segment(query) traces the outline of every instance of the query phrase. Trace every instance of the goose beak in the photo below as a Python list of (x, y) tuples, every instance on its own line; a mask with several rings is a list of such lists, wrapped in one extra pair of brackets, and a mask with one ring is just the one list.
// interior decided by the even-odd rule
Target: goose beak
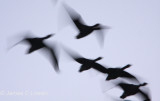
[(56, 33), (51, 33), (50, 36), (54, 36), (55, 34)]

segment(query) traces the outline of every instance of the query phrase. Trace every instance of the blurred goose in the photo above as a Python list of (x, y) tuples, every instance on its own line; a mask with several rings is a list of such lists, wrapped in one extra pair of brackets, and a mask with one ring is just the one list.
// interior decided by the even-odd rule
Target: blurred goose
[(53, 65), (55, 70), (58, 71), (59, 71), (59, 67), (58, 64), (57, 55), (55, 54), (55, 50), (48, 45), (49, 44), (44, 43), (44, 41), (54, 35), (52, 34), (50, 34), (44, 37), (38, 38), (40, 37), (30, 37), (26, 36), (28, 37), (25, 36), (23, 40), (15, 44), (14, 46), (22, 42), (27, 42), (30, 46), (30, 47), (27, 52), (27, 54), (31, 54), (33, 52), (38, 50), (42, 48), (45, 48), (47, 50), (45, 52), (49, 53), (51, 56)]
[(98, 37), (96, 38), (99, 38), (99, 41), (103, 41), (104, 40), (104, 36), (102, 32), (101, 30), (104, 29), (109, 29), (109, 27), (107, 26), (102, 26), (102, 25), (98, 23), (90, 26), (85, 24), (85, 23), (82, 18), (80, 14), (79, 14), (74, 10), (65, 4), (64, 5), (64, 6), (69, 16), (76, 27), (76, 29), (77, 29), (79, 33), (76, 37), (76, 39), (80, 39), (85, 37), (89, 35), (94, 31), (96, 30), (101, 32), (102, 33), (96, 33)]
[(124, 91), (122, 95), (119, 97), (123, 99), (129, 96), (137, 94), (137, 93), (141, 95), (140, 96), (145, 100), (143, 101), (151, 101), (148, 94), (145, 92), (140, 90), (140, 87), (145, 86), (148, 84), (146, 83), (140, 84), (138, 85), (130, 84), (122, 82), (117, 85)]
[(106, 80), (110, 80), (115, 79), (119, 77), (133, 78), (135, 79), (135, 77), (129, 73), (123, 70), (125, 70), (125, 69), (130, 67), (132, 65), (128, 64), (127, 65), (121, 68), (108, 68), (108, 73), (107, 71), (108, 75), (108, 78), (107, 76)]

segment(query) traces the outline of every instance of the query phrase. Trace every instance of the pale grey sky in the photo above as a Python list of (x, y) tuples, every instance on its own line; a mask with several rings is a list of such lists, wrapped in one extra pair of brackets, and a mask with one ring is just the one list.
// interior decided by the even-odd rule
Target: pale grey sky
[[(159, 62), (160, 58), (160, 20), (159, 21), (160, 15), (160, 0), (86, 0), (65, 0), (65, 2), (79, 13), (80, 13), (86, 23), (90, 25), (94, 24), (98, 22), (112, 27), (106, 34), (104, 48), (101, 49), (94, 35), (90, 35), (85, 38), (78, 40), (74, 39), (77, 33), (72, 26), (67, 26), (62, 29), (58, 29), (57, 17), (60, 16), (60, 2), (55, 6), (51, 0), (0, 0), (0, 31), (1, 35), (0, 48), (0, 81), (1, 79), (0, 88), (0, 100), (3, 101), (112, 101), (108, 95), (113, 95), (113, 91), (105, 93), (103, 93), (102, 81), (104, 80), (103, 76), (93, 71), (87, 71), (80, 74), (78, 71), (80, 64), (68, 60), (61, 53), (60, 64), (61, 74), (56, 74), (51, 65), (38, 51), (26, 56), (25, 52), (28, 47), (24, 45), (19, 45), (7, 52), (6, 50), (8, 43), (12, 42), (11, 38), (16, 36), (23, 32), (30, 30), (32, 32), (37, 36), (44, 36), (51, 33), (56, 33), (56, 35), (47, 41), (58, 41), (71, 48), (88, 58), (95, 58), (102, 55), (104, 58), (98, 62), (112, 67), (123, 66), (129, 63), (133, 65), (132, 67), (127, 69), (130, 73), (137, 75), (142, 78), (142, 82), (149, 82), (148, 87), (150, 88), (153, 101), (158, 101), (159, 99), (160, 81), (158, 77), (160, 77), (160, 66)], [(6, 95), (7, 91), (14, 92), (12, 91), (25, 93), (27, 90), (31, 94), (31, 92), (42, 92), (48, 94), (41, 96), (35, 95)], [(117, 99), (122, 93), (119, 89), (116, 95)], [(136, 97), (128, 97), (127, 99), (133, 99), (137, 101)], [(41, 62), (41, 65), (37, 64)], [(107, 82), (104, 82), (107, 86)]]

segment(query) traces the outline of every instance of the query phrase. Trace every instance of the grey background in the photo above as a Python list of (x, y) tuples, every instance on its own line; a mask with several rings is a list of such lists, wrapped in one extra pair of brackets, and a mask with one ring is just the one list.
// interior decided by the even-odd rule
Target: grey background
[[(76, 40), (75, 37), (77, 33), (72, 26), (67, 26), (67, 21), (61, 18), (60, 10), (60, 1), (56, 6), (54, 1), (48, 0), (0, 0), (0, 36), (1, 34), (0, 47), (0, 98), (1, 101), (112, 101), (111, 96), (115, 96), (118, 98), (123, 91), (114, 89), (106, 93), (102, 91), (107, 88), (107, 82), (102, 81), (106, 77), (92, 70), (78, 74), (78, 71), (80, 64), (67, 60), (64, 53), (61, 54), (60, 61), (61, 74), (56, 74), (51, 65), (39, 52), (35, 52), (29, 55), (25, 55), (25, 51), (28, 47), (20, 44), (9, 51), (7, 51), (7, 47), (12, 44), (12, 41), (15, 42), (14, 37), (18, 36), (19, 34), (29, 30), (37, 36), (44, 36), (51, 33), (56, 33), (56, 35), (47, 41), (60, 42), (80, 53), (87, 58), (95, 58), (99, 56), (105, 57), (98, 63), (102, 63), (112, 67), (123, 66), (129, 63), (134, 66), (126, 70), (142, 78), (141, 80), (149, 83), (148, 87), (150, 88), (153, 101), (159, 100), (159, 94), (160, 86), (159, 79), (160, 75), (159, 71), (160, 63), (159, 65), (160, 56), (159, 51), (160, 39), (160, 28), (159, 30), (160, 22), (160, 16), (159, 12), (160, 2), (159, 0), (65, 0), (65, 2), (81, 14), (85, 22), (89, 25), (94, 24), (98, 22), (112, 27), (107, 33), (105, 39), (105, 43), (103, 48), (100, 47), (94, 35), (89, 36), (80, 40)], [(7, 95), (8, 92), (24, 92), (28, 91), (29, 95)], [(33, 92), (39, 92), (48, 93), (41, 96), (37, 95), (30, 95)], [(57, 19), (61, 19), (62, 23), (66, 23), (62, 30), (61, 25)], [(126, 98), (137, 101), (139, 99), (133, 97)]]

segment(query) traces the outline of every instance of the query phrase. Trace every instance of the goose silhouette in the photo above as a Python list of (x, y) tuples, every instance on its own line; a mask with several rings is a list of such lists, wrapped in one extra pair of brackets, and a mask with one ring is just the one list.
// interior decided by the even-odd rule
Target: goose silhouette
[(79, 70), (79, 72), (82, 72), (90, 69), (93, 68), (99, 71), (100, 72), (107, 73), (107, 69), (103, 66), (97, 63), (97, 61), (101, 60), (102, 58), (103, 57), (99, 57), (95, 59), (89, 59), (85, 58), (76, 52), (63, 45), (61, 45), (63, 49), (69, 57), (72, 57), (70, 58), (77, 62), (81, 64), (81, 66)]
[(27, 52), (27, 54), (31, 54), (31, 53), (43, 48), (47, 49), (44, 51), (48, 53), (49, 53), (51, 57), (52, 60), (51, 60), (53, 64), (54, 69), (55, 69), (58, 73), (59, 69), (58, 63), (57, 56), (54, 49), (49, 46), (48, 44), (44, 43), (44, 39), (45, 40), (49, 38), (55, 34), (50, 34), (44, 37), (38, 38), (40, 37), (27, 37), (29, 36), (25, 37), (24, 38), (24, 39), (14, 45), (14, 46), (22, 42), (27, 42), (30, 46), (30, 47)]
[(125, 71), (124, 70), (132, 65), (129, 64), (127, 65), (122, 68), (107, 68), (101, 65), (94, 65), (94, 67), (93, 68), (101, 72), (102, 73), (107, 73), (108, 75), (106, 79), (107, 81), (112, 80), (119, 78), (125, 78), (134, 80), (138, 82), (139, 82), (137, 78), (131, 74)]
[(64, 3), (63, 4), (65, 9), (67, 13), (71, 19), (79, 33), (76, 37), (76, 39), (80, 39), (85, 37), (89, 35), (94, 31), (96, 30), (101, 32), (102, 33), (96, 33), (100, 41), (104, 40), (104, 36), (102, 32), (101, 30), (104, 29), (108, 29), (111, 27), (101, 25), (100, 23), (95, 24), (91, 26), (90, 26), (86, 24), (85, 23), (82, 18), (80, 14), (79, 14), (73, 9)]
[(121, 68), (109, 68), (107, 69), (108, 73), (107, 71), (108, 75), (108, 78), (107, 76), (106, 80), (110, 80), (115, 79), (119, 77), (124, 77), (128, 78), (132, 79), (130, 78), (135, 79), (136, 79), (135, 76), (134, 76), (129, 73), (123, 70), (125, 70), (125, 69), (130, 67), (132, 65), (128, 64), (127, 65)]
[(95, 64), (97, 63), (95, 62), (99, 60), (103, 58), (102, 57), (99, 57), (93, 60), (84, 58), (76, 58), (75, 61), (76, 61), (81, 64), (82, 64), (79, 70), (79, 72), (82, 72), (89, 69), (93, 67), (96, 67), (94, 66), (99, 64)]
[(140, 85), (129, 84), (124, 82), (120, 82), (119, 84), (118, 82), (118, 86), (124, 91), (122, 95), (119, 97), (123, 99), (129, 96), (137, 94), (141, 94), (140, 95), (144, 100), (145, 101), (151, 101), (151, 100), (148, 94), (145, 92), (141, 90), (140, 91), (140, 87), (148, 85), (146, 84), (148, 83), (138, 84)]

